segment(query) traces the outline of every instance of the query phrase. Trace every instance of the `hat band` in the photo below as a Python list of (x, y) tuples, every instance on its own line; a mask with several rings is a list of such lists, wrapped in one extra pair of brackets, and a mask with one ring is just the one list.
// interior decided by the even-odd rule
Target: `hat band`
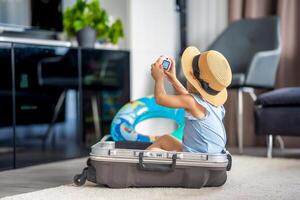
[(220, 91), (215, 90), (209, 86), (209, 83), (200, 78), (200, 69), (198, 65), (199, 59), (199, 57), (202, 55), (200, 54), (198, 55), (196, 55), (193, 59), (192, 63), (193, 73), (194, 76), (198, 81), (201, 86), (208, 94), (213, 95), (217, 95)]

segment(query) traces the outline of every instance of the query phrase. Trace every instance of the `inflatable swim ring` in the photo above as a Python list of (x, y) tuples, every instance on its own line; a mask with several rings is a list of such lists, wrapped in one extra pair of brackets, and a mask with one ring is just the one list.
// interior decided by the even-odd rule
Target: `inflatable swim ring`
[(148, 97), (144, 97), (126, 104), (119, 110), (113, 119), (110, 132), (112, 137), (114, 141), (122, 141), (126, 140), (129, 141), (133, 141), (154, 142), (156, 137), (155, 135), (146, 135), (142, 133), (138, 133), (135, 129), (135, 126), (142, 121), (147, 119), (154, 118), (165, 118), (173, 120), (177, 123), (178, 127), (175, 131), (170, 134), (175, 137), (181, 141), (182, 140), (184, 124), (184, 109), (175, 109), (162, 106), (156, 104), (155, 99), (152, 95)]

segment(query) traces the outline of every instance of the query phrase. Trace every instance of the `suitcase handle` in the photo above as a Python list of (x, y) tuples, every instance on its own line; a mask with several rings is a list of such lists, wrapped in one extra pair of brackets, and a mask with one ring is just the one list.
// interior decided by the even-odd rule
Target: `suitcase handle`
[(144, 163), (143, 159), (144, 155), (143, 152), (140, 152), (139, 155), (139, 161), (138, 166), (140, 170), (147, 171), (165, 172), (170, 172), (175, 170), (176, 164), (177, 154), (173, 154), (172, 157), (172, 163), (170, 164), (158, 164), (148, 163)]

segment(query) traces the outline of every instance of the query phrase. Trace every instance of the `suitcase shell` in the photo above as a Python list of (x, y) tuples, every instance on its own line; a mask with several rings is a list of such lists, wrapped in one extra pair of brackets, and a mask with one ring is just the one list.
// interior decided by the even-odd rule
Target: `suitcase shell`
[[(88, 161), (88, 167), (84, 169), (83, 173), (74, 177), (74, 181), (78, 186), (84, 184), (85, 179), (98, 184), (105, 185), (112, 188), (141, 187), (176, 187), (197, 188), (223, 185), (226, 181), (227, 177), (227, 170), (230, 170), (231, 164), (231, 157), (229, 153), (224, 151), (223, 153), (217, 154), (192, 153), (188, 152), (154, 151), (143, 151), (149, 144), (138, 142), (118, 142), (107, 141), (100, 142), (92, 146), (89, 160)], [(84, 181), (79, 179), (83, 177)]]

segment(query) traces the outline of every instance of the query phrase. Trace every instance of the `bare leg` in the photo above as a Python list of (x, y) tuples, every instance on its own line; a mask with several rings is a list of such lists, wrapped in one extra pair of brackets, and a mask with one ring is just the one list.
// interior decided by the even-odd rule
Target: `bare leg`
[(151, 147), (153, 148), (148, 149), (149, 147), (145, 150), (158, 151), (166, 151), (166, 150), (159, 148), (155, 147)]
[(182, 143), (176, 139), (169, 135), (164, 135), (160, 137), (153, 143), (153, 144), (149, 146), (146, 150), (156, 150), (161, 151), (159, 150), (174, 151), (182, 151)]

